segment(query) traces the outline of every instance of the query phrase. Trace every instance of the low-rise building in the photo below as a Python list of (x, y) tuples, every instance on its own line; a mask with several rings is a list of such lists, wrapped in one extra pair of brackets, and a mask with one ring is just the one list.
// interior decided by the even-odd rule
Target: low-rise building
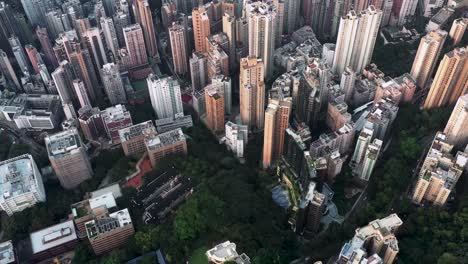
[(32, 249), (33, 254), (32, 258), (36, 263), (46, 259), (58, 256), (61, 254), (74, 250), (74, 249), (78, 243), (78, 238), (74, 224), (72, 220), (70, 220), (65, 222), (52, 226), (46, 228), (35, 232), (30, 234), (30, 238)]
[(453, 8), (449, 7), (444, 7), (441, 9), (431, 18), (426, 26), (426, 32), (442, 29), (448, 21), (455, 11)]
[(181, 155), (185, 156), (187, 153), (187, 146), (186, 139), (184, 134), (180, 128), (173, 130), (153, 136), (154, 137), (146, 137), (145, 142), (146, 147), (152, 166), (155, 167), (158, 162), (163, 158), (167, 156), (177, 155)]
[(220, 264), (230, 261), (234, 262), (238, 264), (250, 264), (250, 258), (243, 252), (240, 256), (236, 250), (236, 244), (228, 241), (222, 243), (207, 251), (206, 255), (211, 263)]
[(173, 117), (155, 120), (156, 128), (156, 129), (158, 133), (163, 133), (180, 128), (188, 128), (193, 127), (193, 120), (191, 115), (185, 115), (182, 113), (178, 113), (180, 114), (177, 114)]
[(146, 137), (152, 136), (156, 134), (156, 130), (151, 120), (150, 120), (119, 130), (119, 134), (120, 140), (125, 156), (138, 155), (146, 151), (146, 147), (144, 141)]
[(19, 129), (35, 129), (39, 130), (48, 129), (57, 129), (59, 127), (64, 115), (59, 95), (37, 94), (19, 94), (7, 99), (0, 100), (0, 113), (1, 119), (8, 121), (13, 121)]
[(14, 264), (19, 262), (17, 261), (19, 261), (14, 248), (13, 244), (11, 240), (10, 240), (8, 241), (7, 241), (0, 243), (0, 264)]
[(16, 212), (19, 212), (25, 209), (33, 206), (37, 203), (46, 201), (46, 195), (41, 174), (36, 164), (31, 155), (27, 154), (0, 162), (0, 208), (10, 216)]
[(144, 208), (143, 219), (145, 223), (160, 223), (182, 203), (183, 203), (188, 196), (192, 194), (194, 184), (191, 178), (184, 176), (172, 169), (169, 169), (155, 176), (155, 178), (148, 183), (139, 187), (137, 190), (137, 201), (138, 205)]
[(124, 209), (119, 211), (99, 217), (85, 223), (85, 225), (87, 236), (95, 254), (100, 255), (122, 246), (126, 244), (128, 240), (135, 232), (131, 218), (128, 209)]

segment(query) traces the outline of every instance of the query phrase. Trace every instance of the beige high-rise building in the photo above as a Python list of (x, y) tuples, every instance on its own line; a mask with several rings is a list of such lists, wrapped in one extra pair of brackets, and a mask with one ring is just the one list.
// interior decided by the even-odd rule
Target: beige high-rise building
[(430, 149), (419, 172), (419, 178), (414, 189), (412, 198), (413, 202), (419, 204), (425, 201), (441, 206), (445, 204), (451, 192), (454, 188), (466, 165), (468, 160), (468, 153), (464, 152), (458, 151), (455, 157), (451, 154), (453, 147), (453, 145), (448, 142), (448, 138), (444, 133), (438, 132), (433, 141)]
[(236, 19), (234, 16), (227, 14), (229, 13), (224, 13), (222, 23), (223, 28), (223, 32), (225, 33), (229, 40), (229, 59), (230, 67), (232, 70), (235, 66), (236, 60)]
[(153, 21), (152, 14), (148, 0), (133, 0), (133, 12), (135, 16), (135, 20), (141, 27), (143, 32), (145, 44), (146, 44), (146, 49), (149, 57), (155, 58), (159, 62), (159, 56), (156, 38), (156, 34)]
[(424, 109), (437, 108), (447, 105), (451, 105), (455, 104), (459, 97), (467, 92), (468, 92), (468, 53), (466, 48), (456, 48), (446, 54), (440, 64), (424, 104)]
[(352, 10), (345, 16), (341, 17), (336, 47), (333, 62), (332, 70), (340, 76), (348, 66), (352, 70), (359, 73), (370, 63), (372, 56), (382, 17), (382, 11), (377, 9), (373, 6), (371, 6), (359, 13), (353, 10)]
[(203, 5), (193, 9), (192, 13), (193, 33), (194, 34), (195, 50), (198, 52), (207, 52), (207, 44), (206, 39), (211, 33), (210, 25), (210, 21), (207, 13)]
[(249, 56), (249, 57), (241, 59), (240, 66), (240, 112), (242, 124), (248, 126), (250, 130), (259, 130), (263, 129), (264, 123), (265, 97), (264, 68), (264, 61), (253, 56)]
[(284, 141), (285, 135), (285, 131), (289, 124), (289, 118), (292, 108), (292, 98), (288, 97), (283, 100), (271, 99), (269, 100), (269, 104), (265, 112), (264, 140), (263, 151), (263, 158), (262, 160), (263, 168), (267, 168), (273, 165), (273, 162), (280, 157), (283, 152)]
[(48, 136), (45, 139), (45, 143), (50, 161), (53, 169), (63, 188), (68, 189), (72, 189), (76, 187), (84, 181), (91, 178), (93, 173), (89, 159), (86, 152), (86, 148), (80, 137), (78, 130), (75, 128), (71, 128), (71, 129)]
[(123, 32), (125, 43), (130, 59), (131, 67), (135, 67), (143, 65), (148, 63), (148, 57), (146, 51), (144, 37), (142, 29), (139, 24), (134, 24), (123, 28)]
[(263, 60), (265, 68), (264, 69), (267, 80), (273, 76), (273, 54), (275, 47), (275, 40), (277, 21), (277, 15), (276, 8), (272, 2), (255, 2), (249, 1), (245, 6), (245, 11), (248, 16), (248, 27), (249, 55)]
[(436, 30), (430, 32), (424, 36), (421, 40), (416, 56), (413, 63), (412, 68), (410, 73), (416, 82), (417, 86), (424, 89), (433, 71), (438, 58), (445, 41), (448, 32), (441, 30)]
[(465, 32), (468, 24), (468, 18), (459, 18), (454, 20), (451, 28), (450, 31), (449, 35), (452, 40), (452, 45), (456, 46), (457, 45), (460, 43), (463, 38)]
[(454, 145), (456, 148), (460, 149), (464, 148), (468, 143), (468, 93), (459, 98), (454, 108), (450, 117), (444, 130), (444, 134), (446, 134), (447, 138), (447, 142)]
[(186, 49), (186, 43), (187, 41), (185, 37), (186, 35), (184, 27), (181, 25), (174, 23), (169, 29), (169, 35), (173, 60), (174, 70), (177, 74), (182, 75), (186, 75), (188, 72), (188, 61)]
[(224, 112), (225, 114), (224, 105), (224, 98), (223, 94), (219, 92), (215, 86), (207, 86), (205, 89), (206, 116), (206, 121), (209, 128), (213, 133), (224, 132)]

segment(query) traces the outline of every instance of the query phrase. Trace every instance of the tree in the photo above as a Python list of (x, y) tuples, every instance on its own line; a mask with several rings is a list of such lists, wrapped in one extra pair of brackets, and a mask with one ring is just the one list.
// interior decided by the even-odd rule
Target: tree
[(84, 264), (89, 263), (93, 256), (93, 255), (89, 248), (89, 245), (83, 242), (82, 242), (75, 248), (74, 255), (72, 262), (73, 263), (80, 264)]
[(444, 253), (438, 258), (437, 263), (438, 264), (455, 264), (460, 263), (457, 257), (450, 253)]

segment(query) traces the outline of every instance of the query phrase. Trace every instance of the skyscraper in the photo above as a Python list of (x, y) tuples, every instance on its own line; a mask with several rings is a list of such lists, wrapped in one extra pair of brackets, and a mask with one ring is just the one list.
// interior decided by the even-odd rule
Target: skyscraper
[(249, 2), (246, 6), (246, 12), (250, 15), (248, 16), (249, 48), (249, 56), (251, 56), (262, 59), (264, 66), (264, 74), (267, 79), (271, 78), (273, 75), (273, 54), (275, 47), (275, 37), (277, 22), (277, 14), (276, 9), (272, 2), (262, 2)]
[(345, 16), (341, 18), (333, 63), (333, 71), (339, 75), (341, 75), (346, 67), (350, 67), (354, 72), (361, 72), (364, 67), (370, 63), (372, 56), (382, 17), (382, 10), (376, 10), (374, 6), (370, 6), (359, 14), (352, 10)]
[(192, 92), (201, 91), (199, 90), (203, 89), (208, 82), (207, 60), (205, 55), (202, 53), (196, 52), (195, 51), (189, 61), (190, 67), (190, 73), (192, 88)]
[(72, 89), (72, 82), (74, 78), (73, 72), (70, 64), (66, 61), (62, 61), (59, 66), (51, 75), (54, 81), (55, 86), (61, 99), (62, 105), (76, 101), (75, 93)]
[(184, 26), (174, 23), (169, 29), (169, 36), (171, 47), (173, 62), (174, 70), (177, 74), (182, 75), (186, 75), (188, 72), (188, 62), (186, 48), (187, 46), (186, 41), (187, 43)]
[(37, 37), (41, 45), (43, 53), (44, 53), (46, 62), (50, 65), (54, 67), (54, 68), (58, 66), (58, 62), (53, 51), (52, 44), (48, 35), (47, 30), (46, 28), (37, 27), (36, 32)]
[(368, 145), (365, 154), (363, 158), (362, 163), (359, 168), (358, 176), (361, 180), (365, 181), (369, 181), (370, 177), (378, 159), (383, 142), (382, 141), (378, 139), (374, 139), (372, 143)]
[(285, 3), (285, 11), (284, 28), (284, 32), (289, 33), (291, 33), (295, 31), (299, 23), (300, 6), (301, 2), (300, 0), (286, 0)]
[(223, 32), (225, 33), (229, 40), (229, 51), (228, 56), (229, 54), (230, 67), (232, 70), (235, 66), (236, 62), (236, 21), (235, 17), (228, 14), (229, 13), (224, 13), (222, 23), (223, 28)]
[(466, 48), (456, 48), (446, 54), (440, 63), (436, 75), (429, 91), (429, 93), (424, 103), (424, 108), (435, 108), (444, 106), (448, 104), (451, 105), (455, 104), (459, 97), (468, 92), (468, 52)]
[(454, 20), (451, 28), (450, 31), (449, 35), (452, 40), (452, 45), (457, 46), (462, 40), (468, 24), (468, 18), (459, 18)]
[(444, 133), (447, 137), (447, 143), (454, 145), (457, 149), (465, 148), (466, 144), (468, 144), (468, 93), (459, 98), (454, 108), (445, 128)]
[(107, 55), (104, 43), (99, 29), (95, 27), (93, 27), (84, 32), (83, 37), (85, 41), (87, 47), (90, 52), (91, 56), (92, 56), (95, 67), (95, 71), (98, 72), (102, 68), (104, 64), (108, 63)]
[(28, 19), (29, 23), (33, 26), (35, 26), (39, 25), (44, 26), (46, 21), (45, 18), (45, 14), (48, 6), (45, 0), (21, 0), (21, 3)]
[(111, 105), (123, 104), (127, 104), (127, 97), (125, 92), (125, 88), (122, 81), (120, 74), (118, 65), (112, 63), (108, 63), (103, 66), (101, 73), (102, 80), (106, 93)]
[(81, 107), (82, 108), (86, 106), (91, 106), (91, 104), (84, 84), (81, 80), (77, 79), (73, 80), (73, 87), (76, 94)]
[(152, 15), (150, 7), (148, 0), (133, 0), (133, 12), (135, 16), (135, 21), (140, 24), (143, 32), (144, 38), (145, 43), (148, 56), (153, 58), (159, 62), (159, 56), (156, 37)]
[(194, 37), (195, 47), (196, 52), (207, 52), (207, 46), (206, 39), (211, 33), (210, 24), (210, 20), (206, 11), (203, 6), (199, 6), (192, 10), (192, 17)]
[(206, 115), (206, 120), (208, 128), (215, 134), (224, 131), (224, 116), (225, 112), (224, 107), (224, 99), (223, 94), (221, 94), (215, 86), (209, 86), (205, 88)]
[(146, 51), (142, 28), (139, 24), (134, 24), (124, 28), (123, 31), (125, 41), (125, 45), (127, 49), (128, 54), (130, 57), (131, 67), (135, 67), (147, 64), (148, 63), (148, 59)]
[(8, 39), (8, 40), (12, 49), (15, 58), (22, 73), (23, 72), (25, 71), (30, 72), (31, 68), (29, 62), (22, 45), (19, 40), (17, 36), (13, 36)]
[(416, 9), (418, 2), (418, 0), (394, 0), (393, 7), (393, 11), (394, 20), (396, 20), (396, 26), (402, 26), (406, 24), (409, 20), (411, 18), (415, 15)]
[(111, 51), (115, 59), (117, 57), (119, 46), (117, 35), (113, 20), (109, 17), (102, 17), (100, 22), (101, 28), (107, 48)]
[(285, 135), (285, 131), (289, 124), (289, 117), (292, 110), (292, 98), (288, 97), (283, 100), (271, 99), (265, 111), (264, 137), (263, 150), (263, 158), (262, 160), (263, 168), (267, 168), (273, 165), (273, 162), (281, 156), (283, 152), (284, 141)]
[(423, 89), (425, 88), (428, 80), (432, 74), (434, 68), (443, 46), (448, 32), (441, 30), (436, 30), (428, 33), (421, 39), (419, 47), (415, 58), (412, 67), (410, 74), (415, 79), (417, 86)]
[(351, 159), (351, 164), (354, 166), (358, 166), (363, 158), (366, 151), (368, 145), (370, 144), (373, 137), (373, 130), (368, 128), (364, 127), (360, 133), (357, 142), (354, 153)]
[(39, 64), (43, 63), (42, 62), (42, 57), (41, 59), (40, 55), (35, 47), (29, 44), (27, 45), (25, 45), (25, 47), (26, 53), (33, 68), (35, 74), (39, 73)]
[(89, 159), (84, 144), (81, 139), (78, 131), (75, 127), (71, 129), (51, 135), (48, 135), (45, 139), (45, 144), (47, 149), (50, 162), (63, 188), (68, 189), (72, 189), (76, 187), (84, 181), (90, 179), (93, 173)]
[(317, 186), (315, 182), (311, 181), (307, 187), (306, 185), (307, 191), (305, 197), (301, 198), (298, 215), (296, 222), (296, 233), (303, 235), (307, 237), (311, 237), (318, 232), (320, 226), (320, 222), (323, 212), (325, 208), (325, 203), (326, 199), (325, 195), (319, 192)]
[(264, 71), (264, 64), (262, 60), (250, 55), (249, 57), (241, 59), (240, 66), (240, 113), (242, 124), (248, 126), (249, 130), (259, 130), (263, 129), (264, 125), (265, 94)]
[(125, 13), (120, 10), (116, 12), (113, 18), (113, 22), (115, 27), (116, 34), (118, 39), (119, 46), (121, 47), (125, 46), (125, 41), (123, 29), (128, 26), (130, 25), (130, 14)]
[(21, 87), (16, 74), (12, 66), (7, 54), (2, 50), (0, 48), (0, 70), (4, 75), (6, 78), (13, 82), (17, 90), (21, 89)]
[(164, 77), (158, 78), (155, 74), (150, 74), (147, 79), (149, 93), (150, 93), (151, 102), (158, 119), (167, 118), (172, 118), (179, 113), (183, 113), (183, 108), (179, 82), (173, 77)]

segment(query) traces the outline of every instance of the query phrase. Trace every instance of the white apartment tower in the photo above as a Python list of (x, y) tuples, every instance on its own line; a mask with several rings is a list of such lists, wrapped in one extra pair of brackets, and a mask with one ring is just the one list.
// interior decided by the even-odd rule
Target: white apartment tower
[(377, 9), (371, 5), (359, 14), (352, 10), (345, 16), (341, 17), (337, 42), (333, 62), (333, 71), (339, 75), (342, 74), (346, 67), (350, 67), (354, 72), (361, 72), (364, 67), (370, 63), (372, 56), (382, 17), (382, 11)]
[(121, 78), (118, 65), (112, 63), (108, 63), (103, 66), (101, 73), (102, 80), (107, 96), (109, 100), (112, 105), (123, 104), (127, 104), (127, 99), (125, 91), (124, 85)]
[(173, 118), (176, 114), (183, 113), (183, 107), (181, 97), (180, 85), (176, 79), (172, 77), (164, 77), (158, 78), (155, 74), (150, 74), (147, 79), (148, 87), (153, 108), (156, 114), (158, 119), (167, 118)]

